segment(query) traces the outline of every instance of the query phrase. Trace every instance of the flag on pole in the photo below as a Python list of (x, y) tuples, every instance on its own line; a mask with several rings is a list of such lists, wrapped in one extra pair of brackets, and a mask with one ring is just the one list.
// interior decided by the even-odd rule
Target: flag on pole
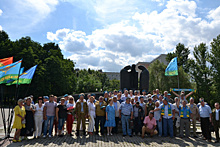
[(15, 80), (17, 79), (19, 75), (19, 71), (21, 66), (22, 60), (20, 60), (16, 62), (5, 66), (0, 67), (0, 84), (7, 83), (8, 81)]
[(9, 64), (12, 64), (13, 62), (13, 57), (7, 57), (9, 58), (0, 59), (0, 67), (5, 66)]
[(20, 70), (19, 76), (20, 75), (23, 73), (24, 69), (24, 68), (23, 66)]
[(9, 85), (8, 86), (13, 84), (17, 84), (18, 82), (18, 85), (23, 84), (30, 84), (36, 69), (37, 65), (34, 66), (30, 68), (30, 69), (23, 73), (21, 73), (23, 74), (19, 76), (19, 80), (17, 83), (17, 79), (12, 82), (11, 82), (5, 85)]
[(165, 76), (174, 76), (178, 75), (178, 68), (177, 61), (177, 57), (176, 57), (172, 59), (168, 65), (165, 71)]

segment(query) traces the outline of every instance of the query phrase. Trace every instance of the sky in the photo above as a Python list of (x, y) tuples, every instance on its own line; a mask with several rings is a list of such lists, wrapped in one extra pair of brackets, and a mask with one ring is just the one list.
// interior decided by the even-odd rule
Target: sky
[(96, 70), (101, 69), (107, 72), (119, 72), (125, 66), (142, 62), (149, 62), (161, 54), (166, 54), (174, 51), (177, 44), (182, 43), (191, 50), (190, 58), (192, 55), (193, 48), (201, 43), (206, 43), (209, 47), (212, 40), (220, 34), (220, 0), (153, 0), (61, 0), (0, 0), (0, 29), (7, 32), (11, 40), (21, 39), (21, 37), (30, 36), (33, 40), (43, 44), (50, 42), (55, 42), (59, 45), (65, 58), (71, 59), (75, 64), (76, 68), (83, 69), (91, 68)]

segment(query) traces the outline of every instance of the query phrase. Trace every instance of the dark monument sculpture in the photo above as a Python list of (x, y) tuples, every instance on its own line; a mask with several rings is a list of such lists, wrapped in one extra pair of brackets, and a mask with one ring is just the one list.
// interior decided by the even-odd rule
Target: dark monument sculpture
[[(137, 90), (138, 88), (138, 73), (135, 69), (136, 65), (134, 64), (131, 66), (129, 65), (123, 68), (120, 72), (120, 88), (123, 90), (125, 88), (133, 90)], [(142, 65), (137, 67), (141, 70), (142, 70), (141, 74), (140, 75), (140, 85), (139, 90), (141, 90), (145, 89), (147, 92), (149, 88), (149, 73), (147, 69)]]

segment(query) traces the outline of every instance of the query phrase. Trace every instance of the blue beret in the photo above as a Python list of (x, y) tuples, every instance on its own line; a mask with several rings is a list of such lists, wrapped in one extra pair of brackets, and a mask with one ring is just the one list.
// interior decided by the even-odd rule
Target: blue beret
[(96, 96), (93, 92), (91, 95), (92, 96)]
[(127, 88), (124, 88), (123, 91), (127, 90)]
[(151, 98), (155, 97), (157, 95), (152, 95)]
[(121, 88), (118, 92), (122, 92)]
[(104, 90), (103, 95), (106, 93), (108, 93), (108, 91), (105, 91)]
[(142, 92), (146, 92), (146, 90), (142, 90)]
[(69, 94), (65, 94), (64, 97), (67, 97), (68, 95)]
[(164, 100), (168, 101), (168, 98), (164, 97)]
[(171, 96), (170, 92), (169, 94), (168, 92), (168, 96)]
[(49, 97), (47, 96), (43, 96), (44, 99), (49, 99)]

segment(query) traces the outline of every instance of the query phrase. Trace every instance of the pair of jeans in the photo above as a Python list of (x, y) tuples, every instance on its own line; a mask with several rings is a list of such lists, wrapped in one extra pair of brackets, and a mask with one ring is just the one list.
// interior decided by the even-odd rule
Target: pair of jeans
[(66, 118), (59, 118), (58, 123), (58, 130), (62, 130), (62, 128), (64, 125)]
[(95, 126), (96, 132), (97, 134), (99, 130), (99, 123), (100, 125), (101, 131), (100, 129), (101, 134), (104, 134), (104, 126), (105, 120), (105, 116), (96, 116), (95, 122)]
[(49, 129), (49, 135), (52, 135), (53, 125), (54, 120), (54, 116), (46, 116), (47, 118), (47, 120), (45, 120), (44, 125), (44, 135), (47, 135), (47, 131), (48, 123), (50, 120)]
[[(129, 125), (130, 115), (126, 116), (122, 114), (121, 117), (122, 126), (123, 134), (124, 135), (128, 134), (130, 137), (131, 133), (131, 129), (129, 129)], [(126, 130), (127, 128), (127, 132)]]
[(162, 120), (160, 123), (159, 120), (156, 120), (157, 125), (157, 129), (159, 133), (159, 134), (157, 135), (162, 136)]
[(163, 118), (163, 127), (164, 137), (167, 137), (169, 131), (170, 138), (171, 137), (173, 137), (173, 122), (172, 118), (166, 119), (167, 118)]

